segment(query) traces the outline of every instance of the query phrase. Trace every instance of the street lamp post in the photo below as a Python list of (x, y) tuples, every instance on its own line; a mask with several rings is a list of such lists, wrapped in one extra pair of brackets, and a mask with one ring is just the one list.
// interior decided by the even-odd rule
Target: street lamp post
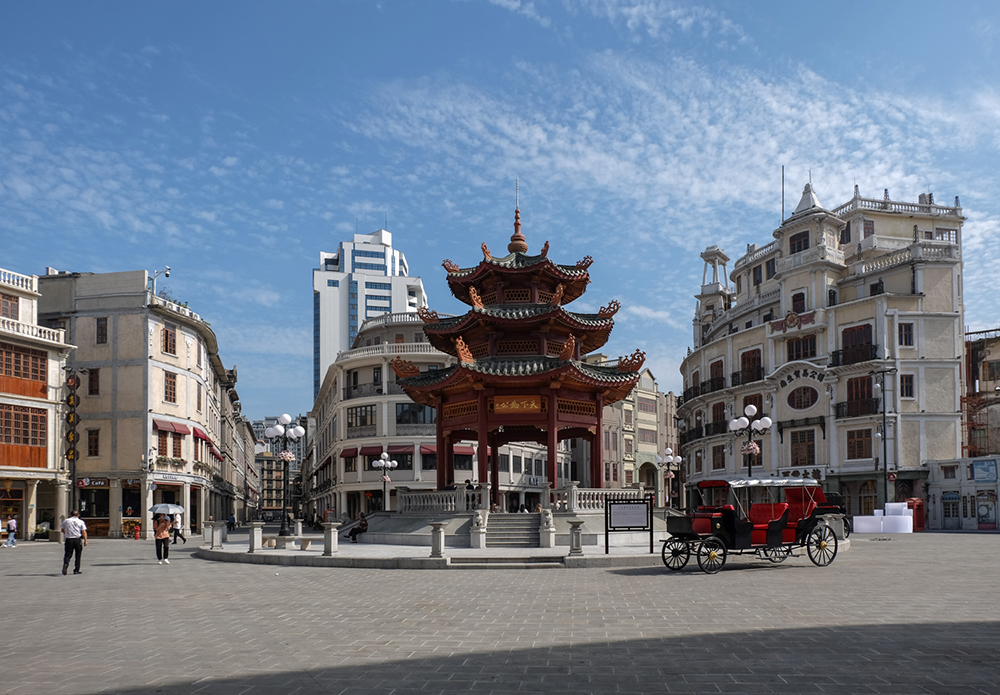
[(289, 426), (292, 421), (291, 415), (283, 414), (278, 419), (278, 424), (266, 429), (264, 433), (265, 438), (279, 442), (282, 450), (277, 456), (283, 463), (282, 507), (281, 514), (281, 524), (278, 536), (285, 536), (291, 535), (287, 520), (286, 512), (288, 495), (289, 471), (289, 464), (294, 458), (294, 454), (288, 450), (288, 443), (293, 442), (304, 436), (305, 430), (301, 425)]
[[(737, 439), (745, 435), (748, 439), (741, 448), (741, 454), (749, 455), (748, 462), (748, 477), (752, 477), (753, 457), (760, 454), (760, 448), (753, 440), (754, 434), (761, 435), (766, 433), (772, 424), (772, 420), (767, 416), (751, 421), (749, 420), (757, 414), (757, 409), (755, 405), (749, 403), (744, 409), (744, 416), (730, 420), (729, 425), (730, 430)], [(748, 508), (752, 505), (752, 501), (748, 496)]]
[(383, 452), (378, 460), (372, 463), (373, 467), (382, 471), (381, 479), (383, 483), (383, 511), (388, 511), (387, 483), (392, 481), (388, 473), (389, 471), (395, 469), (398, 465), (397, 461), (393, 460), (389, 460), (387, 452)]
[(657, 464), (665, 464), (667, 468), (667, 472), (666, 476), (668, 481), (667, 502), (667, 506), (670, 507), (670, 503), (672, 486), (672, 480), (675, 475), (670, 465), (680, 465), (683, 460), (681, 456), (677, 455), (673, 455), (673, 450), (668, 446), (664, 451), (662, 458), (659, 454), (656, 458)]
[(874, 378), (873, 396), (881, 400), (882, 419), (882, 423), (880, 427), (876, 428), (876, 440), (881, 440), (883, 445), (883, 454), (882, 458), (883, 470), (883, 505), (887, 504), (889, 500), (888, 496), (887, 441), (887, 427), (886, 406), (884, 394), (884, 381), (886, 375), (893, 375), (897, 373), (898, 369), (893, 367), (885, 369), (869, 371), (869, 375)]

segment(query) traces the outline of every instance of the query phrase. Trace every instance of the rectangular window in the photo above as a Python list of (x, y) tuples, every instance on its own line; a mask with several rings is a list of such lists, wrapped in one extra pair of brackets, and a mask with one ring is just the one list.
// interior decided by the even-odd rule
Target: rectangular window
[(638, 439), (640, 443), (656, 445), (657, 443), (657, 432), (654, 430), (643, 429), (641, 427), (638, 431)]
[(329, 287), (339, 287), (339, 280), (329, 279), (328, 278), (327, 285)]
[(716, 423), (723, 422), (727, 422), (726, 411), (724, 402), (719, 402), (712, 405), (712, 422)]
[(534, 475), (540, 477), (544, 475), (544, 471), (543, 462), (541, 459), (536, 459), (534, 466)]
[(401, 453), (399, 454), (395, 454), (390, 456), (391, 459), (396, 461), (399, 470), (413, 470), (413, 454), (409, 453)]
[(376, 405), (368, 405), (366, 406), (359, 406), (347, 409), (347, 425), (348, 429), (359, 427), (373, 426), (376, 425)]
[(736, 290), (737, 294), (741, 294), (743, 290), (742, 287), (742, 275), (737, 275), (736, 282)]
[(792, 295), (792, 311), (796, 313), (804, 313), (806, 308), (805, 303), (805, 293), (797, 293)]
[(624, 454), (627, 456), (631, 456), (633, 453), (633, 439), (626, 437), (624, 440)]
[(454, 469), (457, 470), (469, 471), (473, 470), (473, 455), (458, 454), (454, 454)]
[(1000, 361), (991, 361), (987, 363), (988, 367), (988, 381), (996, 381), (1000, 380)]
[(872, 433), (871, 429), (865, 429), (863, 430), (848, 430), (847, 435), (847, 459), (872, 459)]
[(96, 318), (96, 325), (95, 340), (96, 344), (106, 344), (108, 341), (107, 329), (108, 325), (108, 321), (107, 317)]
[(369, 282), (365, 282), (365, 289), (386, 290), (391, 290), (391, 283)]
[(162, 352), (167, 354), (176, 355), (176, 327), (172, 324), (164, 324), (161, 335), (162, 336), (161, 347)]
[(604, 450), (610, 450), (611, 446), (611, 435), (610, 431), (605, 430), (604, 433)]
[(17, 296), (0, 293), (0, 317), (10, 319), (15, 321), (19, 321), (19, 299)]
[(791, 466), (815, 466), (815, 430), (802, 430), (790, 432), (791, 450)]
[(900, 323), (898, 327), (898, 343), (902, 346), (913, 346), (913, 323)]
[(943, 466), (941, 467), (943, 478), (946, 479), (956, 479), (957, 470), (957, 466)]
[(0, 343), (0, 376), (4, 376), (43, 382), (47, 382), (47, 374), (48, 356), (46, 352), (22, 347), (7, 343)]
[(767, 279), (771, 279), (776, 273), (776, 259), (773, 258), (765, 262), (765, 273)]
[(159, 456), (168, 456), (168, 432), (157, 430), (157, 436), (158, 444), (157, 451)]
[(199, 340), (197, 343), (197, 364), (200, 368), (203, 363), (203, 345)]
[(633, 411), (629, 409), (625, 409), (623, 412), (624, 420), (624, 424), (627, 426), (631, 426), (633, 423)]
[(500, 471), (506, 473), (510, 472), (510, 454), (500, 454), (498, 462)]
[(617, 482), (619, 479), (619, 469), (617, 464), (613, 463), (610, 466), (612, 477), (612, 482)]
[(845, 227), (841, 232), (839, 242), (841, 245), (845, 244), (849, 244), (851, 241), (851, 223), (848, 221)]
[(522, 456), (512, 456), (512, 470), (513, 474), (518, 474), (522, 473)]
[(177, 403), (177, 379), (176, 374), (169, 372), (164, 372), (164, 401), (170, 403)]
[(800, 360), (815, 357), (816, 355), (816, 339), (815, 335), (810, 335), (799, 338), (787, 340), (787, 345), (788, 361)]
[(656, 406), (656, 402), (654, 399), (639, 397), (637, 402), (639, 411), (647, 413), (656, 414), (657, 410)]
[(100, 394), (100, 369), (96, 368), (90, 368), (88, 375), (88, 395), (93, 396)]
[(903, 374), (899, 376), (900, 397), (905, 398), (914, 398), (914, 375), (910, 374)]
[(183, 456), (182, 451), (182, 447), (183, 435), (178, 433), (174, 432), (172, 436), (173, 451), (172, 452), (173, 458), (177, 459), (181, 459)]
[(421, 453), (421, 468), (424, 470), (436, 470), (437, 466), (437, 458), (436, 454), (427, 454)]
[(87, 430), (87, 456), (92, 457), (96, 457), (100, 455), (100, 430)]
[(802, 252), (809, 249), (810, 240), (808, 231), (804, 231), (793, 235), (789, 238), (789, 251), (790, 255)]
[(343, 459), (344, 461), (344, 468), (345, 472), (356, 472), (357, 468), (357, 461), (356, 457), (347, 457)]
[(198, 412), (202, 412), (203, 388), (201, 382), (196, 382), (196, 407)]
[(723, 470), (726, 468), (725, 457), (725, 445), (718, 445), (713, 447), (712, 452), (712, 470)]
[(31, 408), (6, 404), (0, 404), (0, 443), (28, 446), (46, 446), (47, 440), (47, 412), (43, 409)]
[(425, 405), (409, 402), (411, 403), (396, 403), (396, 424), (436, 424), (436, 409)]
[(865, 239), (875, 234), (875, 224), (874, 220), (869, 220), (865, 219), (864, 222), (864, 226), (863, 235)]
[(763, 416), (763, 395), (758, 393), (745, 396), (742, 403), (743, 407), (742, 413), (745, 413), (745, 410), (748, 405), (754, 405), (757, 409), (755, 418), (759, 418)]
[(858, 401), (867, 400), (872, 398), (872, 376), (865, 376), (849, 379), (847, 383), (848, 401)]
[(762, 284), (762, 266), (757, 264), (752, 270), (753, 284), (756, 286)]

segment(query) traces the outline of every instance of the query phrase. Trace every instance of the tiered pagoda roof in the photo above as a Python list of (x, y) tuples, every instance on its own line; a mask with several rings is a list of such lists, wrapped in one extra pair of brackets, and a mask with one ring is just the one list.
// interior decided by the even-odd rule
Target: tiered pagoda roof
[(435, 348), (460, 359), (458, 366), (421, 374), (411, 363), (398, 359), (392, 363), (402, 387), (415, 402), (428, 404), (473, 388), (494, 387), (539, 388), (552, 386), (582, 395), (600, 393), (605, 404), (622, 399), (634, 388), (645, 355), (639, 350), (613, 367), (583, 363), (581, 356), (602, 347), (609, 338), (619, 304), (614, 300), (594, 314), (567, 311), (564, 306), (582, 295), (590, 281), (588, 269), (594, 260), (588, 256), (573, 265), (557, 264), (548, 259), (549, 242), (545, 243), (540, 255), (527, 255), (528, 245), (520, 229), (520, 212), (516, 209), (513, 233), (506, 257), (494, 258), (484, 242), (482, 246), (483, 260), (475, 267), (462, 269), (447, 259), (444, 263), (452, 295), (471, 307), (465, 315), (442, 319), (437, 313), (423, 308), (419, 313), (425, 324), (425, 335)]

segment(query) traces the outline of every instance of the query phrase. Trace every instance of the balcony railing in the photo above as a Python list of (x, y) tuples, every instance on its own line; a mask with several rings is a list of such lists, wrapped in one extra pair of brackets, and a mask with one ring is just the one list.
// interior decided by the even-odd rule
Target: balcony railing
[(725, 381), (725, 377), (716, 377), (700, 383), (700, 391), (702, 395), (722, 390), (726, 388)]
[(877, 414), (879, 411), (880, 400), (876, 398), (870, 398), (844, 402), (835, 404), (835, 417), (839, 419)]
[(383, 386), (381, 382), (372, 382), (374, 383), (361, 384), (354, 386), (348, 386), (343, 389), (343, 400), (349, 400), (355, 398), (374, 396), (383, 394)]
[(18, 273), (0, 269), (0, 285), (5, 285), (37, 294), (38, 289), (36, 276), (23, 275)]
[(829, 367), (832, 367), (849, 365), (877, 359), (877, 352), (878, 346), (874, 344), (866, 344), (831, 352)]
[(718, 422), (707, 423), (704, 427), (705, 429), (705, 436), (713, 436), (722, 434), (726, 434), (729, 430), (729, 426), (728, 421), (722, 421)]
[(701, 394), (700, 387), (698, 386), (693, 386), (685, 390), (683, 396), (683, 401), (686, 402), (693, 399), (697, 397)]
[(377, 433), (375, 424), (370, 426), (348, 427), (346, 433), (346, 438), (350, 439), (370, 437), (375, 437)]
[(701, 438), (704, 437), (704, 432), (702, 426), (697, 426), (680, 433), (679, 439), (681, 445), (683, 445)]
[(385, 343), (339, 352), (337, 356), (338, 362), (359, 358), (382, 356), (415, 354), (440, 355), (442, 358), (446, 356), (428, 343), (410, 343)]
[(432, 436), (436, 435), (436, 424), (396, 424), (396, 436)]
[(758, 381), (763, 380), (764, 376), (764, 372), (763, 367), (758, 366), (731, 373), (731, 384), (733, 387)]
[(8, 333), (27, 338), (43, 340), (54, 343), (65, 344), (65, 331), (62, 329), (54, 329), (41, 326), (35, 324), (25, 323), (7, 318), (0, 318), (0, 332)]

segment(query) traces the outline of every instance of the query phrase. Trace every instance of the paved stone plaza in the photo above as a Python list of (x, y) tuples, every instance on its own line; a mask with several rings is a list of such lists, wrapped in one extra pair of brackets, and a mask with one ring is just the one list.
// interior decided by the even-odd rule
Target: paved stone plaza
[(0, 581), (6, 601), (0, 692), (10, 694), (161, 693), (165, 695), (255, 695), (555, 692), (592, 693), (1000, 693), (1000, 601), (996, 600), (1000, 565), (1000, 535), (915, 534), (883, 540), (859, 535), (828, 569), (815, 568), (804, 556), (773, 566), (734, 557), (720, 574), (708, 577), (694, 567), (675, 574), (662, 568), (522, 570), (387, 570), (266, 566), (211, 562), (193, 557), (195, 542), (176, 547), (170, 566), (155, 563), (153, 542), (98, 539), (84, 551), (83, 576), (61, 576), (61, 548), (55, 544), (25, 542), (0, 552)]

